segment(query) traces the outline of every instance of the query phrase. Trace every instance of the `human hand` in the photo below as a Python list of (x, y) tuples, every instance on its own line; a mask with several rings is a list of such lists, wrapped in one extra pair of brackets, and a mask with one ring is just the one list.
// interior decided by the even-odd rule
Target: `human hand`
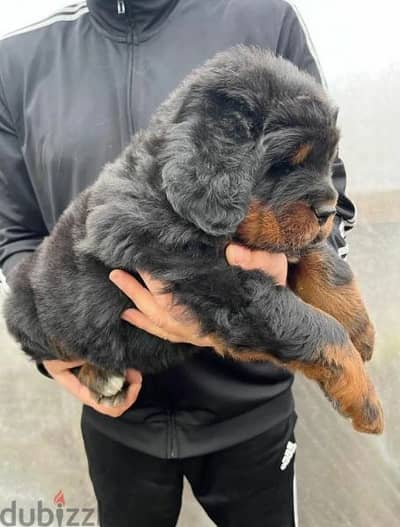
[(278, 285), (286, 286), (288, 269), (288, 261), (286, 255), (283, 253), (272, 253), (261, 250), (251, 250), (243, 246), (235, 244), (229, 244), (226, 250), (225, 255), (227, 260), (230, 265), (238, 266), (245, 270), (260, 270), (272, 277)]
[[(203, 335), (199, 323), (183, 307), (175, 303), (171, 294), (163, 292), (163, 283), (151, 277), (148, 273), (142, 272), (140, 274), (148, 289), (144, 287), (129, 273), (119, 270), (115, 270), (110, 273), (110, 280), (126, 294), (137, 307), (128, 309), (122, 313), (121, 318), (135, 326), (162, 339), (177, 343), (187, 343), (202, 347), (217, 347), (219, 344), (212, 335)], [(272, 276), (279, 285), (286, 286), (288, 263), (285, 254), (268, 253), (264, 251), (251, 251), (241, 246), (230, 244), (226, 251), (226, 257), (229, 264), (238, 266), (246, 270), (258, 269)]]
[(133, 369), (128, 369), (126, 373), (126, 379), (128, 386), (123, 403), (117, 406), (110, 407), (96, 402), (87, 387), (80, 382), (77, 376), (72, 373), (71, 369), (81, 366), (86, 362), (82, 360), (76, 361), (46, 360), (42, 363), (50, 375), (62, 386), (76, 398), (84, 404), (91, 407), (98, 412), (111, 417), (118, 417), (124, 413), (136, 400), (141, 389), (142, 377), (140, 373)]

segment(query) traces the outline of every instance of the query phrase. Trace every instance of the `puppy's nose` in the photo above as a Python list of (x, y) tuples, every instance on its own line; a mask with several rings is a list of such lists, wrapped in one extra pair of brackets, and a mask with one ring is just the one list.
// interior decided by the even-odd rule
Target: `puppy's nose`
[(329, 218), (330, 217), (336, 213), (336, 208), (331, 205), (321, 205), (323, 206), (313, 207), (313, 209), (315, 214), (318, 219), (319, 224), (322, 226), (326, 223)]

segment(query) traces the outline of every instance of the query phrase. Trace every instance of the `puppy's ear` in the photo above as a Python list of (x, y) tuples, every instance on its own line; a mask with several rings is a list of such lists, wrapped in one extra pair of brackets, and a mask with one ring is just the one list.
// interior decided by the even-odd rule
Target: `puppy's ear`
[(254, 180), (256, 142), (249, 127), (249, 120), (233, 106), (228, 107), (219, 100), (217, 104), (206, 103), (183, 117), (180, 122), (173, 124), (167, 135), (162, 174), (163, 185), (167, 198), (176, 212), (205, 232), (214, 236), (224, 236), (234, 233), (238, 224), (244, 219), (249, 203)]

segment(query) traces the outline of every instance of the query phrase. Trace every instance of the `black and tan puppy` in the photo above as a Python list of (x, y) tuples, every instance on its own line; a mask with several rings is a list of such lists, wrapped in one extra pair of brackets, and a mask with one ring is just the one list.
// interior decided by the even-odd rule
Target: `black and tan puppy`
[[(120, 320), (120, 314), (131, 303), (108, 279), (109, 270), (117, 268), (133, 273), (142, 268), (167, 284), (175, 299), (199, 320), (204, 333), (215, 335), (215, 351), (239, 360), (270, 360), (315, 379), (342, 414), (351, 418), (355, 429), (376, 434), (383, 430), (382, 408), (362, 363), (372, 354), (374, 332), (348, 265), (338, 257), (325, 241), (332, 227), (337, 195), (332, 185), (331, 171), (337, 150), (336, 110), (318, 83), (286, 61), (261, 50), (241, 46), (219, 54), (189, 76), (159, 109), (147, 130), (139, 133), (117, 161), (105, 167), (98, 180), (74, 200), (36, 252), (26, 258), (10, 277), (11, 292), (5, 305), (8, 328), (34, 360), (84, 358), (89, 363), (80, 370), (80, 377), (103, 402), (116, 403), (123, 394), (123, 372), (128, 366), (149, 373), (178, 363), (197, 351), (193, 346), (166, 343)], [(250, 247), (284, 252), (292, 263), (289, 280), (291, 288), (277, 286), (272, 278), (258, 271), (244, 271), (225, 262), (224, 249), (231, 239)]]

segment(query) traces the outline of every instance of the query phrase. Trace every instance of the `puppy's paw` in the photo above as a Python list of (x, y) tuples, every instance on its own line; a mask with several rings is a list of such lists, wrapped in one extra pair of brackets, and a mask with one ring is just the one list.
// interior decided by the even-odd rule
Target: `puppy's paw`
[(333, 397), (337, 404), (337, 409), (345, 416), (351, 418), (354, 429), (360, 432), (372, 434), (382, 434), (384, 427), (384, 418), (382, 406), (375, 389), (370, 379), (356, 350), (353, 348), (352, 356), (344, 358), (339, 368), (337, 376), (330, 379), (330, 390)]
[(123, 403), (126, 393), (125, 378), (122, 376), (112, 375), (103, 383), (99, 386), (97, 386), (97, 390), (98, 390), (96, 394), (98, 398), (97, 402), (104, 405), (111, 407), (118, 406)]
[(384, 427), (384, 415), (382, 406), (375, 393), (372, 393), (370, 397), (366, 398), (363, 402), (354, 412), (352, 416), (352, 423), (355, 430), (360, 432), (372, 434), (379, 434), (383, 433)]
[(344, 416), (351, 419), (354, 429), (361, 432), (373, 434), (379, 434), (383, 432), (384, 424), (384, 419), (382, 407), (375, 389), (367, 374), (359, 352), (349, 340), (345, 346), (328, 346), (325, 351), (323, 363), (318, 366), (309, 367), (305, 373), (317, 380), (336, 410)]
[(124, 376), (103, 369), (87, 363), (83, 365), (80, 369), (78, 376), (81, 383), (88, 387), (93, 397), (97, 403), (112, 407), (120, 405), (124, 401), (127, 387)]
[(373, 353), (375, 341), (375, 328), (369, 320), (356, 332), (350, 333), (351, 339), (355, 347), (360, 354), (363, 361), (369, 361), (371, 358)]

